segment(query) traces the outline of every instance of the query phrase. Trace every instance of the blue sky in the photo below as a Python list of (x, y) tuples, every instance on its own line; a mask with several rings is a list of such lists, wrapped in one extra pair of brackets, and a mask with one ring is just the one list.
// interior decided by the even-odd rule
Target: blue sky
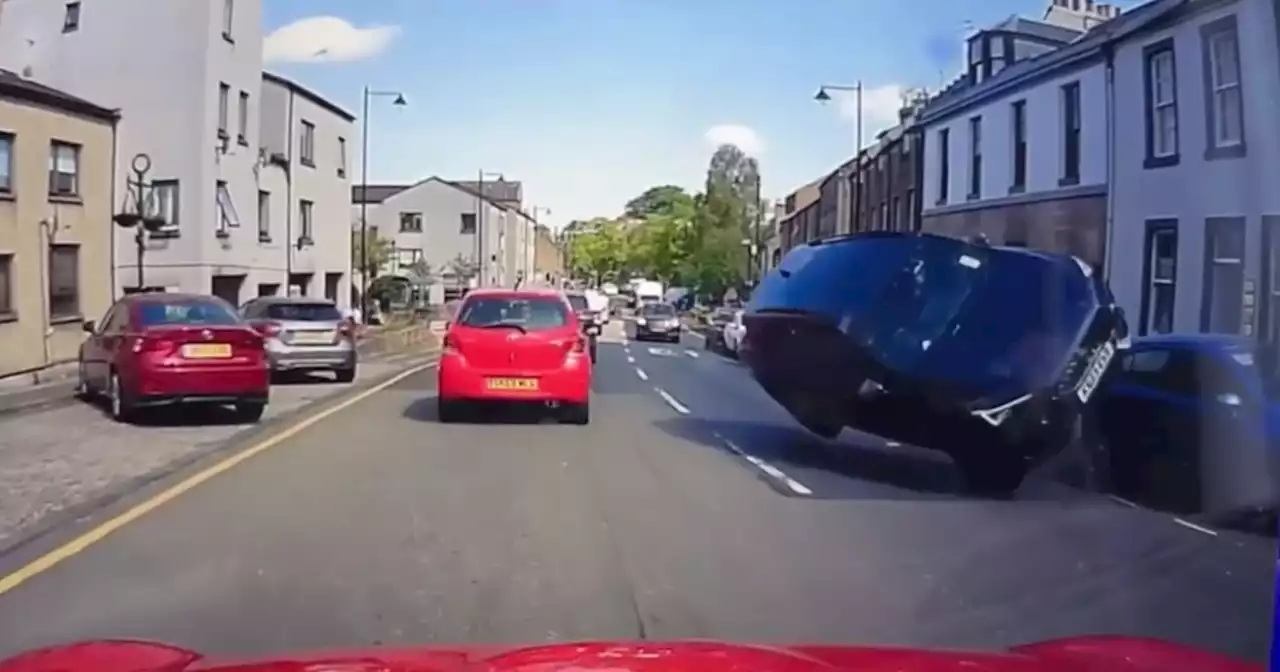
[(697, 188), (714, 145), (706, 136), (734, 138), (759, 155), (766, 197), (779, 197), (826, 172), (852, 154), (855, 127), (847, 100), (823, 106), (811, 100), (819, 84), (866, 82), (865, 137), (890, 124), (899, 89), (935, 86), (959, 72), (967, 25), (988, 25), (1015, 13), (1038, 18), (1047, 3), (1039, 0), (379, 0), (266, 0), (264, 19), (268, 33), (269, 66), (358, 113), (362, 86), (402, 91), (410, 104), (402, 109), (376, 99), (371, 118), (371, 182), (413, 181), (434, 174), (451, 179), (472, 179), (480, 168), (525, 182), (525, 202), (551, 209), (543, 219), (559, 226), (572, 219), (617, 215), (626, 200), (650, 185), (672, 183)]

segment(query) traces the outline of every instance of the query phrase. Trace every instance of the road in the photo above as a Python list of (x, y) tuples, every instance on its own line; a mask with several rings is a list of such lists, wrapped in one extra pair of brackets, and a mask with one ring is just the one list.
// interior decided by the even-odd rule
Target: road
[[(703, 350), (697, 340), (674, 346), (627, 343), (613, 324), (600, 350), (591, 426), (533, 425), (519, 416), (479, 425), (440, 425), (434, 418), (434, 372), (426, 370), (293, 434), (0, 595), (0, 655), (58, 641), (107, 636), (160, 639), (214, 653), (249, 654), (291, 649), (391, 643), (522, 642), (608, 638), (694, 638), (988, 647), (1058, 636), (1103, 632), (1164, 637), (1262, 661), (1268, 653), (1276, 547), (1265, 539), (1193, 529), (1165, 516), (1033, 479), (1014, 502), (975, 501), (956, 494), (955, 476), (946, 462), (861, 437), (844, 437), (838, 445), (811, 440), (762, 394), (739, 365)], [(0, 575), (16, 571), (28, 558), (0, 557)]]

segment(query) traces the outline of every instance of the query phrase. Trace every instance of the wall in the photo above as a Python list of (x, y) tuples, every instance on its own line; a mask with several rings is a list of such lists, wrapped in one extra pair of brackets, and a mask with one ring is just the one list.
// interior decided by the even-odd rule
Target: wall
[[(76, 358), (83, 335), (81, 328), (82, 319), (98, 319), (112, 302), (111, 270), (112, 204), (112, 171), (113, 129), (107, 123), (0, 100), (0, 127), (16, 136), (14, 152), (15, 195), (0, 198), (0, 254), (12, 255), (11, 294), (16, 314), (0, 317), (0, 377)], [(64, 318), (51, 325), (48, 319), (48, 246), (52, 230), (52, 243), (79, 243), (79, 301), (81, 315)], [(80, 202), (51, 202), (47, 194), (49, 145), (55, 139), (81, 145), (79, 170)], [(42, 226), (41, 222), (56, 223), (56, 227)]]

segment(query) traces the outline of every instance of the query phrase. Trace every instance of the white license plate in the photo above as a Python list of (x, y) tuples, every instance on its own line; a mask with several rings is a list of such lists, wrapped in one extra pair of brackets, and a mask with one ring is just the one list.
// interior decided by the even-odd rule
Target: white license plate
[(1077, 389), (1077, 396), (1081, 402), (1087, 402), (1095, 392), (1115, 354), (1115, 347), (1109, 340), (1097, 352), (1084, 375)]
[(333, 340), (333, 333), (327, 331), (323, 332), (307, 331), (301, 332), (294, 332), (292, 342), (299, 344), (330, 344)]

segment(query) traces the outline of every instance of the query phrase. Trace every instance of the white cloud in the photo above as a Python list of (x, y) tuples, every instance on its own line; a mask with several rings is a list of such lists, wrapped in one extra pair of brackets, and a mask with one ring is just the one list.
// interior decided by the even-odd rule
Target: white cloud
[(316, 16), (301, 19), (277, 29), (264, 39), (264, 61), (271, 63), (286, 63), (352, 61), (369, 58), (378, 54), (388, 47), (400, 30), (394, 26), (377, 26), (358, 28), (340, 18), (329, 16)]
[(726, 144), (730, 144), (737, 147), (749, 156), (759, 156), (765, 150), (765, 145), (761, 137), (750, 127), (740, 124), (719, 124), (708, 129), (704, 136), (705, 140), (711, 145), (715, 147)]

